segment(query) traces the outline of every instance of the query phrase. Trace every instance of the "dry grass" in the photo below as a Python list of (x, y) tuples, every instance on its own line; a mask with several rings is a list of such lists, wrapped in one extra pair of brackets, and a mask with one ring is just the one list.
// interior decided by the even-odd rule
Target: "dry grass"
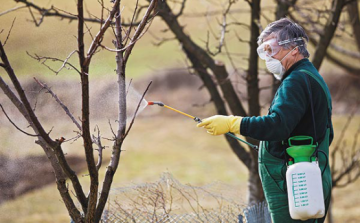
[[(246, 169), (231, 151), (223, 137), (214, 137), (207, 135), (204, 131), (197, 129), (192, 121), (182, 117), (155, 116), (139, 118), (124, 145), (125, 150), (121, 158), (120, 167), (114, 180), (114, 187), (147, 182), (153, 182), (158, 179), (162, 172), (171, 172), (180, 182), (195, 185), (203, 185), (215, 181), (220, 181), (235, 186), (240, 187), (246, 202), (247, 184), (247, 173)], [(0, 206), (0, 222), (64, 222), (68, 220), (66, 212), (54, 184), (40, 190), (32, 192)], [(334, 208), (335, 222), (356, 222), (360, 220), (357, 190), (360, 185), (359, 180), (352, 185), (343, 189), (335, 189), (334, 194), (335, 201)], [(345, 117), (334, 116), (335, 129), (341, 129)], [(353, 122), (351, 129), (357, 127), (360, 120), (359, 115)], [(82, 154), (80, 147), (70, 153)], [(87, 177), (80, 177), (83, 182), (87, 185)], [(349, 140), (351, 141), (352, 135), (348, 133)], [(40, 152), (40, 148), (35, 149)]]

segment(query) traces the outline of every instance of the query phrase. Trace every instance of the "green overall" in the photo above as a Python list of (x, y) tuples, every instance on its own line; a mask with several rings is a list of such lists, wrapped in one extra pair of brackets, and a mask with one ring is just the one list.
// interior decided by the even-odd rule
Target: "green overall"
[[(311, 118), (311, 113), (308, 89), (304, 78), (304, 74), (309, 75), (315, 110), (316, 130), (318, 137), (319, 149), (329, 155), (329, 145), (333, 138), (333, 132), (331, 120), (331, 97), (326, 84), (308, 59), (303, 59), (292, 66), (285, 74), (281, 85), (278, 90), (270, 107), (268, 115), (264, 116), (244, 117), (242, 121), (240, 131), (241, 135), (248, 136), (260, 140), (258, 161), (259, 165), (259, 172), (265, 196), (269, 209), (273, 223), (312, 222), (323, 223), (325, 218), (304, 221), (294, 220), (290, 217), (288, 202), (286, 183), (286, 167), (285, 154), (286, 146), (282, 142), (293, 136), (302, 135), (314, 136), (314, 131), (313, 122)], [(324, 198), (325, 200), (325, 208), (327, 213), (331, 197), (331, 176), (329, 164), (327, 164), (326, 170), (322, 176)], [(319, 152), (319, 165), (322, 171), (325, 168), (326, 160), (325, 156)]]
[[(287, 192), (285, 176), (287, 167), (283, 160), (273, 156), (267, 151), (266, 146), (267, 142), (261, 141), (259, 149), (259, 172), (263, 187), (263, 188), (273, 223), (309, 222), (307, 223), (313, 222), (322, 223), (326, 219), (311, 220), (303, 221), (297, 220), (293, 220), (290, 216), (289, 212)], [(328, 166), (323, 175), (323, 190), (325, 201), (325, 208), (327, 212), (329, 205), (331, 197), (331, 176), (329, 166)], [(323, 150), (327, 154), (329, 154), (329, 134), (330, 130), (328, 128), (326, 136), (322, 143), (319, 146), (319, 150)], [(324, 169), (326, 161), (324, 156), (321, 154), (319, 154), (319, 163), (322, 171)]]

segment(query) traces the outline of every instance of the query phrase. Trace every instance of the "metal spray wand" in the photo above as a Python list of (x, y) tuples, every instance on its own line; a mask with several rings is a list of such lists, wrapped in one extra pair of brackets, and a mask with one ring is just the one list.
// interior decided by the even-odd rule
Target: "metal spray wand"
[[(178, 110), (169, 106), (168, 106), (161, 102), (157, 101), (150, 101), (149, 100), (148, 105), (156, 105), (167, 108), (181, 114), (193, 119), (195, 121), (199, 123), (203, 122), (202, 121), (200, 118), (193, 116)], [(252, 148), (258, 151), (258, 146), (254, 145), (239, 138), (232, 133), (229, 132), (225, 134), (240, 141), (248, 145)]]

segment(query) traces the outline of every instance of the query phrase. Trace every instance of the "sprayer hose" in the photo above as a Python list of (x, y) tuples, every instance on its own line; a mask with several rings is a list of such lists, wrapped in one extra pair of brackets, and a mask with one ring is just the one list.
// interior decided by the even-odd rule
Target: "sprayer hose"
[(324, 153), (324, 155), (326, 159), (326, 163), (324, 169), (322, 171), (321, 175), (323, 176), (324, 173), (328, 165), (328, 158), (327, 154), (323, 151), (322, 150), (318, 150), (319, 153), (320, 151), (323, 155)]

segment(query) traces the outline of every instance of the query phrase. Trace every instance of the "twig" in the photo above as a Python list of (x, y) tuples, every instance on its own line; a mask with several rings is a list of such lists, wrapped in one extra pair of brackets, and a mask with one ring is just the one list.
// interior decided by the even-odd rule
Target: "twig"
[(16, 129), (25, 134), (29, 136), (36, 137), (40, 135), (36, 135), (28, 133), (19, 128), (10, 118), (5, 111), (2, 105), (0, 103), (0, 106), (2, 110), (6, 117), (9, 121)]
[(186, 0), (182, 0), (181, 7), (179, 11), (175, 16), (177, 18), (182, 15), (185, 8)]
[(122, 52), (126, 50), (128, 48), (136, 43), (136, 41), (132, 42), (128, 45), (127, 46), (120, 49), (112, 49), (101, 44), (99, 46), (111, 52)]
[(43, 18), (43, 16), (39, 21), (39, 23), (37, 22), (35, 17), (31, 9), (31, 7), (28, 7), (30, 14), (33, 20), (33, 22), (34, 22), (36, 27), (40, 26), (41, 22), (42, 24)]
[(90, 63), (92, 57), (101, 43), (103, 39), (104, 34), (111, 24), (112, 21), (116, 13), (116, 9), (118, 4), (120, 4), (119, 1), (120, 0), (117, 0), (111, 12), (106, 20), (104, 24), (96, 35), (90, 46), (88, 50), (87, 55), (84, 62), (84, 66), (88, 66)]
[(167, 42), (169, 42), (173, 40), (177, 40), (176, 37), (168, 38), (160, 38), (158, 37), (153, 33), (149, 30), (148, 33), (154, 38), (158, 41), (160, 41), (156, 43), (154, 42), (153, 41), (153, 45), (157, 46), (161, 46), (163, 44)]
[[(26, 0), (17, 0), (15, 1), (25, 4), (25, 6), (21, 6), (17, 8), (11, 9), (1, 13), (0, 16), (14, 11), (18, 9), (28, 7), (37, 10), (40, 15), (42, 16), (40, 20), (41, 22), (37, 23), (39, 26), (44, 18), (45, 17), (58, 17), (62, 19), (68, 19), (70, 22), (74, 20), (78, 20), (77, 16), (63, 10), (53, 7), (53, 6), (47, 9), (37, 5), (33, 3)], [(84, 18), (82, 19), (86, 22), (98, 23), (102, 24), (103, 21), (101, 19), (91, 18)], [(122, 26), (127, 27), (128, 27), (132, 24), (124, 23), (123, 22)], [(138, 21), (137, 23), (133, 23), (132, 25), (138, 25), (139, 23)], [(116, 23), (112, 22), (110, 23), (114, 24)], [(65, 13), (60, 13), (63, 12)]]
[(70, 112), (68, 108), (64, 104), (50, 88), (44, 83), (42, 83), (34, 77), (34, 79), (40, 86), (48, 91), (56, 101), (62, 108), (68, 116), (70, 118), (80, 131), (82, 131), (81, 125), (78, 123), (74, 117)]
[(128, 86), (126, 93), (126, 97), (127, 96), (131, 86), (132, 82), (133, 79), (131, 78), (129, 83)]
[[(45, 57), (39, 56), (36, 54), (32, 55), (28, 52), (26, 50), (27, 55), (34, 59), (38, 61), (50, 70), (57, 75), (63, 68), (66, 68), (65, 65), (69, 65), (72, 68), (78, 73), (81, 74), (81, 73), (75, 66), (68, 62), (69, 59), (74, 52), (74, 50), (65, 60), (57, 59), (59, 58), (49, 57)], [(46, 64), (46, 62), (47, 60), (58, 61), (63, 63), (63, 65), (57, 70), (52, 69), (49, 65)], [(75, 52), (77, 52), (76, 50)]]
[(64, 68), (65, 68), (65, 65), (68, 64), (69, 64), (68, 61), (72, 55), (76, 52), (78, 51), (76, 50), (75, 50), (71, 52), (68, 56), (63, 62), (62, 66), (57, 70), (57, 74), (58, 73)]
[(9, 38), (13, 27), (16, 19), (16, 16), (13, 21), (10, 29), (3, 45), (4, 46), (5, 46)]
[(102, 146), (101, 139), (100, 131), (98, 126), (96, 125), (97, 132), (98, 132), (97, 136), (92, 135), (93, 139), (93, 141), (98, 147), (98, 161), (96, 165), (96, 168), (98, 172), (101, 167), (103, 158), (102, 153), (102, 152), (105, 147)]
[(152, 82), (151, 80), (147, 87), (142, 96), (135, 111), (134, 115), (129, 126), (129, 127), (126, 132), (124, 136), (122, 137), (125, 138), (131, 129), (138, 111), (142, 101), (143, 101), (143, 100), (145, 96), (145, 95), (149, 89), (149, 88), (152, 83)]
[(116, 139), (117, 138), (115, 133), (112, 127), (110, 120), (108, 120), (108, 123), (110, 127), (110, 129), (113, 134), (114, 139)]
[(0, 13), (0, 16), (2, 16), (6, 14), (17, 10), (22, 8), (26, 8), (28, 6), (20, 6), (13, 8)]
[[(135, 42), (143, 35), (142, 33), (145, 27), (149, 20), (149, 18), (155, 7), (157, 2), (157, 0), (152, 0), (148, 8), (139, 25), (138, 25), (131, 41), (129, 44), (130, 47), (127, 48), (125, 52), (124, 59), (124, 63), (126, 63), (129, 57), (134, 46), (134, 42)], [(151, 19), (150, 23), (152, 21)], [(145, 31), (146, 33), (146, 30)]]
[[(131, 32), (133, 25), (132, 25), (134, 21), (136, 13), (138, 8), (138, 4), (139, 0), (136, 0), (136, 4), (132, 18), (130, 24), (130, 26), (126, 35), (128, 37), (130, 37)], [(128, 42), (129, 38), (126, 38), (126, 41), (124, 45), (127, 45), (127, 40)]]

